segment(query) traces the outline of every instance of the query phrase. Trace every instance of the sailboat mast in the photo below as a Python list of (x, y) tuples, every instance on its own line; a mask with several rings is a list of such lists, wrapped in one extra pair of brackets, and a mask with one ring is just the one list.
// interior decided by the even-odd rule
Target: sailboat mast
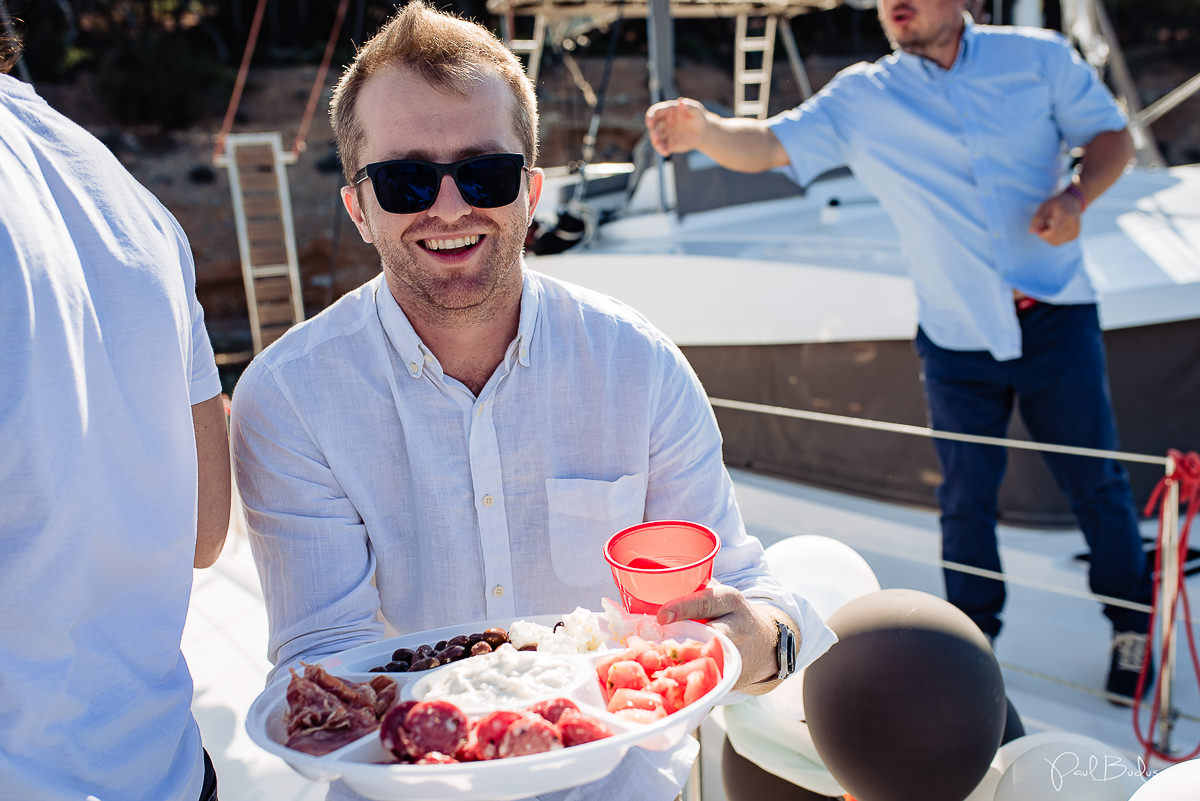
[[(678, 96), (674, 80), (674, 58), (673, 25), (670, 10), (670, 0), (647, 0), (647, 28), (649, 51), (649, 90), (652, 103)], [(661, 178), (664, 174), (664, 158), (656, 152), (655, 157), (659, 177), (659, 212), (664, 213), (667, 208), (666, 184)]]

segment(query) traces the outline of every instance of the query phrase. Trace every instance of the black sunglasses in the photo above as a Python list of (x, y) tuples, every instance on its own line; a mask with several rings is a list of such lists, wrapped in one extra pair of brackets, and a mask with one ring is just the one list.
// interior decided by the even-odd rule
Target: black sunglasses
[(486, 154), (446, 164), (413, 159), (390, 160), (368, 164), (353, 176), (355, 186), (368, 178), (372, 181), (377, 200), (384, 211), (397, 214), (410, 214), (426, 210), (434, 204), (444, 176), (451, 175), (463, 199), (475, 208), (498, 208), (514, 202), (519, 195), (525, 160), (522, 154)]

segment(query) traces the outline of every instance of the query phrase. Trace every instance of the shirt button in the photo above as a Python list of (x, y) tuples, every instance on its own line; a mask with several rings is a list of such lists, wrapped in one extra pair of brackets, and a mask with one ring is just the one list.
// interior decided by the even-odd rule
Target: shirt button
[(490, 494), (486, 494), (482, 500), (483, 504), (487, 507), (491, 507), (494, 503), (494, 497)]
[(503, 596), (504, 592), (504, 589), (502, 585), (496, 585), (492, 591), (493, 595), (498, 598)]
[(409, 367), (410, 373), (414, 375), (418, 374), (419, 368), (418, 363), (414, 361), (415, 362), (410, 362)]
[(431, 354), (425, 354), (424, 359), (424, 361), (428, 364), (433, 362), (433, 358)]

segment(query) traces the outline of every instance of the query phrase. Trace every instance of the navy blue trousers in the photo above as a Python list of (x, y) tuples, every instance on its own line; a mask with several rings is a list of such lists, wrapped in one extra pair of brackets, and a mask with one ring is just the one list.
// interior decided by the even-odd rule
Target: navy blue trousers
[[(998, 362), (986, 351), (956, 351), (938, 347), (919, 329), (915, 344), (921, 363), (931, 422), (934, 429), (1004, 438), (1015, 403), (1030, 434), (1039, 442), (1116, 450), (1118, 441), (1106, 373), (1105, 355), (1095, 304), (1061, 306), (1038, 304), (1020, 315), (1024, 354), (1018, 359)], [(1059, 487), (1065, 492), (1091, 551), (1089, 581), (1092, 592), (1149, 604), (1152, 588), (1127, 473), (1119, 463), (1090, 457), (1044, 454), (1045, 460)], [(1002, 447), (934, 440), (944, 478), (937, 495), (941, 513), (943, 559), (1000, 572), (1001, 568), (995, 531), (998, 491), (1006, 466), (1007, 451)], [(986, 634), (999, 634), (1006, 589), (1002, 582), (946, 569), (944, 575), (948, 600), (968, 614)], [(1116, 631), (1147, 631), (1148, 615), (1106, 605), (1105, 612)]]

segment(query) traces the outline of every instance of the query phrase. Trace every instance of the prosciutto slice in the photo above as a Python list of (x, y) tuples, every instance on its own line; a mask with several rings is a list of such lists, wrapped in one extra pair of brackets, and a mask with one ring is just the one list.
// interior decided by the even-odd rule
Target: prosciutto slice
[(313, 755), (324, 755), (344, 746), (377, 729), (381, 719), (396, 700), (398, 691), (394, 681), (384, 676), (377, 677), (366, 683), (351, 683), (331, 675), (319, 666), (305, 664), (303, 676), (291, 668), (292, 676), (286, 694), (288, 708), (284, 718), (287, 735), (286, 747)]

